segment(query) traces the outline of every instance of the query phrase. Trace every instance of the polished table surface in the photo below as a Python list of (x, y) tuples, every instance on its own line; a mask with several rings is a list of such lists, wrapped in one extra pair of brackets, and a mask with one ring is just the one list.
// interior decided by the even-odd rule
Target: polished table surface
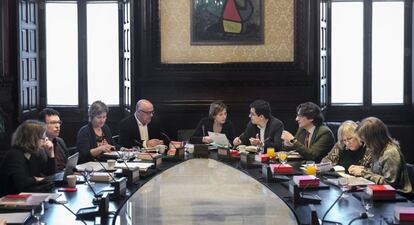
[(148, 182), (132, 195), (120, 211), (117, 219), (122, 224), (178, 224), (182, 225), (189, 224), (279, 224), (297, 224), (296, 218), (286, 203), (265, 186), (239, 170), (212, 159), (190, 159), (161, 173)]

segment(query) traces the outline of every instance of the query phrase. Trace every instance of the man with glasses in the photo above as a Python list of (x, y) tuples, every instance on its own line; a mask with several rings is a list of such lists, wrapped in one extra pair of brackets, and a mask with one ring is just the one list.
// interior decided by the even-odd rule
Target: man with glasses
[(303, 157), (307, 160), (312, 160), (318, 162), (325, 156), (326, 156), (333, 146), (335, 141), (332, 131), (327, 126), (323, 125), (324, 119), (323, 115), (319, 106), (314, 103), (310, 102), (306, 102), (299, 105), (296, 110), (297, 113), (296, 120), (299, 126), (299, 127), (294, 137), (289, 131), (283, 131), (281, 138), (283, 139), (285, 148), (287, 150), (295, 150)]
[(46, 134), (47, 138), (53, 143), (54, 149), (56, 172), (64, 171), (66, 164), (68, 156), (69, 158), (70, 153), (63, 139), (59, 137), (61, 129), (62, 121), (60, 120), (60, 116), (59, 112), (51, 108), (44, 108), (39, 114), (38, 119), (43, 122), (47, 125)]
[(153, 120), (154, 112), (154, 108), (152, 103), (145, 99), (137, 101), (136, 106), (135, 113), (123, 119), (120, 123), (120, 135), (119, 144), (124, 147), (129, 148), (134, 146), (145, 147), (152, 147), (163, 144), (161, 130), (160, 126), (156, 120)]
[(271, 115), (271, 110), (270, 105), (267, 101), (261, 100), (256, 100), (250, 104), (250, 115), (249, 113), (250, 120), (244, 132), (240, 136), (235, 138), (233, 142), (235, 146), (242, 144), (246, 145), (263, 146), (266, 153), (267, 147), (273, 147), (277, 150), (280, 150), (282, 145), (281, 135), (284, 128), (283, 124), (280, 120), (276, 118)]

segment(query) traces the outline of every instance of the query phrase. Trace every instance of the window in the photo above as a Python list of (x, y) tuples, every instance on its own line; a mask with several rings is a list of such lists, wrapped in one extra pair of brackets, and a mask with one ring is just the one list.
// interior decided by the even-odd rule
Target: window
[(404, 64), (405, 58), (404, 51), (405, 35), (404, 14), (404, 8), (405, 2), (401, 0), (362, 1), (352, 0), (348, 1), (340, 0), (330, 0), (328, 24), (328, 38), (321, 39), (321, 43), (327, 44), (330, 58), (328, 62), (330, 97), (330, 105), (360, 105), (368, 106), (409, 103), (404, 101), (404, 78)]
[(119, 53), (120, 45), (119, 41), (125, 39), (119, 35), (123, 35), (122, 28), (118, 23), (124, 14), (118, 11), (118, 1), (46, 1), (45, 13), (46, 47), (46, 105), (75, 106), (84, 106), (96, 100), (101, 100), (109, 105), (120, 105), (120, 81), (123, 75), (121, 70), (122, 66)]

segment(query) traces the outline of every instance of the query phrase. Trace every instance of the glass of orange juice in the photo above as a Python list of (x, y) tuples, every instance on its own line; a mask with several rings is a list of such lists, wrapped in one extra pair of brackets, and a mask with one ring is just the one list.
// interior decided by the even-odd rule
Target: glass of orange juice
[(276, 157), (275, 156), (275, 149), (273, 147), (269, 147), (268, 149), (267, 147), (267, 154), (269, 157), (270, 158)]
[(287, 161), (287, 153), (284, 151), (280, 151), (276, 154), (278, 154), (278, 156), (280, 163), (285, 164)]
[(317, 170), (317, 169), (316, 165), (314, 161), (307, 161), (306, 164), (306, 168), (305, 173), (309, 175), (315, 175)]

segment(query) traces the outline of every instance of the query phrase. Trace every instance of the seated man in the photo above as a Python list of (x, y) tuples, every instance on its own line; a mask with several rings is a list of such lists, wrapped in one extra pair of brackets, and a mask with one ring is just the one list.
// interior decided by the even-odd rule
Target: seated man
[(129, 148), (134, 146), (147, 147), (153, 147), (158, 145), (163, 144), (161, 129), (157, 122), (158, 121), (152, 121), (154, 114), (154, 108), (152, 103), (148, 100), (142, 99), (137, 102), (136, 107), (135, 113), (123, 119), (120, 123), (120, 134), (119, 144), (124, 147)]
[(54, 148), (56, 171), (57, 172), (63, 171), (65, 168), (68, 156), (71, 155), (63, 139), (59, 137), (62, 121), (60, 120), (60, 116), (59, 112), (51, 108), (44, 108), (39, 114), (38, 119), (46, 124), (46, 135), (53, 144)]
[(233, 142), (234, 146), (242, 144), (247, 145), (254, 145), (259, 146), (263, 145), (265, 152), (267, 147), (273, 147), (277, 150), (280, 150), (282, 145), (281, 135), (284, 128), (283, 124), (280, 120), (276, 118), (271, 115), (271, 111), (270, 104), (263, 100), (256, 100), (250, 104), (250, 112), (249, 116), (251, 121), (247, 125), (246, 129), (240, 136), (235, 138)]
[(283, 139), (284, 143), (284, 148), (287, 150), (295, 150), (303, 157), (307, 160), (313, 160), (317, 162), (321, 161), (322, 158), (327, 155), (332, 148), (334, 144), (334, 137), (332, 132), (327, 126), (323, 125), (324, 118), (321, 111), (319, 106), (311, 102), (301, 103), (297, 108), (297, 113), (296, 120), (299, 126), (299, 127), (294, 137), (289, 131), (283, 131), (281, 138)]

